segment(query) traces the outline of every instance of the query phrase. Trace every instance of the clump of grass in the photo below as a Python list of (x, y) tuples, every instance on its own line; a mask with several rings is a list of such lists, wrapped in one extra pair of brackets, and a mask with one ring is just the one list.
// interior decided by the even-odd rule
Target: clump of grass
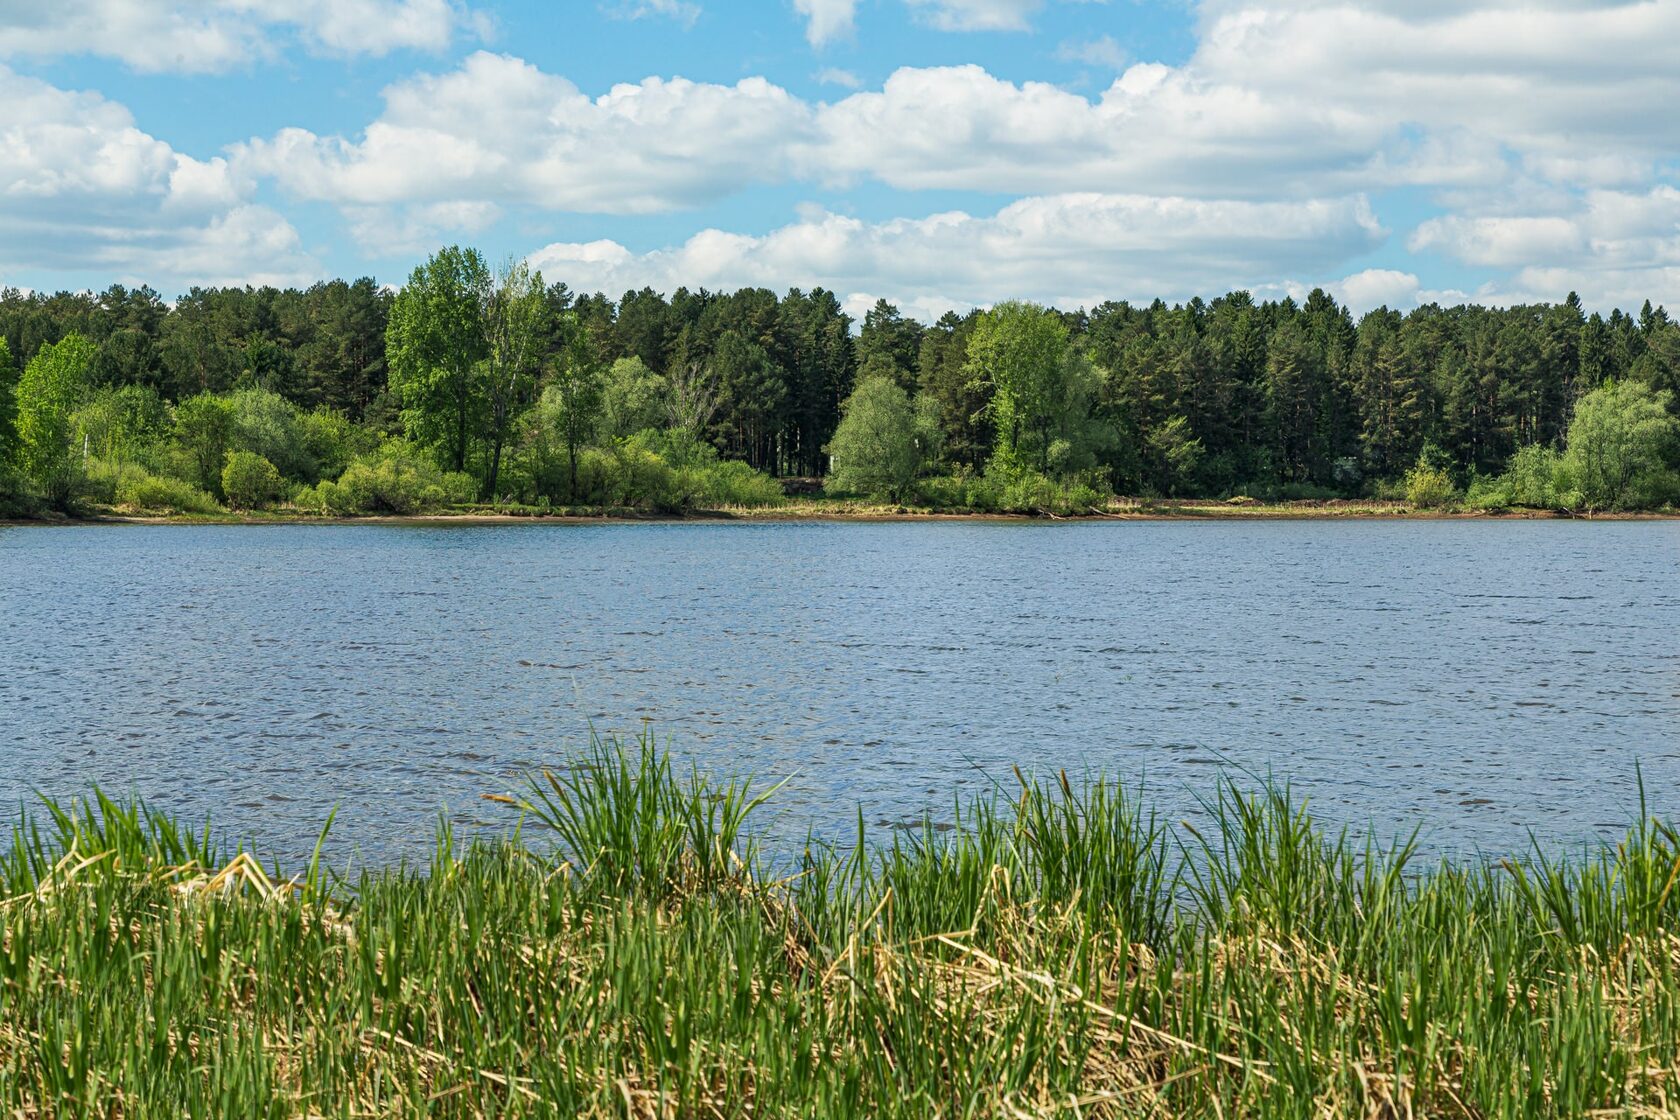
[(444, 826), (429, 861), (334, 880), (314, 861), (294, 880), (161, 815), (99, 795), (19, 822), (0, 865), (0, 1102), (9, 1115), (794, 1117), (1119, 1116), (1562, 1116), (1665, 1113), (1680, 1090), (1680, 836), (1642, 814), (1622, 845), (1589, 859), (1419, 866), (1412, 843), (1380, 848), (1327, 837), (1286, 789), (1219, 789), (1207, 829), (1167, 828), (1111, 783), (1020, 777), (1018, 789), (958, 807), (954, 831), (923, 830), (833, 851), (813, 842), (794, 868), (767, 870), (749, 828), (767, 793), (678, 768), (649, 741), (604, 742), (510, 798), (523, 822), (506, 839), (459, 842)]

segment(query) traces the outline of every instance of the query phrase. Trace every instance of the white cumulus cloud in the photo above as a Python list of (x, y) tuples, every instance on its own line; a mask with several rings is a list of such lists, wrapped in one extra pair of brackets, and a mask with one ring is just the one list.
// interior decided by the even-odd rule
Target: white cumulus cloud
[(1265, 281), (1281, 268), (1290, 274), (1321, 274), (1377, 243), (1384, 235), (1363, 197), (1273, 203), (1082, 193), (1023, 199), (989, 216), (952, 211), (921, 218), (871, 222), (831, 213), (812, 213), (761, 236), (706, 229), (680, 245), (639, 254), (612, 240), (548, 245), (530, 256), (546, 277), (579, 288), (614, 293), (640, 287), (824, 286), (837, 291), (854, 310), (883, 295), (923, 315), (1026, 297), (1069, 307), (1123, 297), (1185, 296)]
[(575, 85), (515, 58), (478, 51), (450, 74), (415, 78), (385, 91), (386, 112), (358, 138), (325, 137), (297, 128), (241, 146), (233, 153), (240, 168), (272, 179), (293, 196), (354, 207), (456, 203), (522, 204), (562, 212), (646, 213), (677, 208), (725, 196), (754, 181), (772, 181), (788, 175), (791, 141), (809, 127), (811, 108), (760, 77), (728, 86), (658, 78), (616, 86), (598, 98), (585, 95)]
[(319, 277), (320, 265), (303, 250), (297, 231), (276, 211), (249, 201), (249, 187), (224, 159), (196, 160), (141, 130), (125, 107), (92, 93), (66, 91), (0, 67), (0, 277), (55, 272), (95, 272), (126, 283), (296, 283)]

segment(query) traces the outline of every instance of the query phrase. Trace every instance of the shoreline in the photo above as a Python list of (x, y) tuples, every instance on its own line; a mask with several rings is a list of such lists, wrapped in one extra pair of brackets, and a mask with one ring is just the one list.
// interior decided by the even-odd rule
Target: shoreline
[(1680, 521), (1680, 510), (1579, 514), (1533, 509), (1486, 511), (1413, 509), (1400, 503), (1332, 502), (1262, 503), (1229, 506), (1215, 500), (1177, 499), (1118, 504), (1105, 511), (1071, 515), (934, 510), (900, 506), (847, 503), (796, 502), (774, 507), (699, 509), (684, 513), (651, 513), (625, 509), (601, 511), (470, 510), (455, 512), (361, 515), (336, 517), (289, 511), (212, 514), (147, 514), (108, 509), (31, 518), (0, 518), (0, 528), (103, 525), (324, 525), (490, 526), (524, 524), (754, 523), (843, 522), (880, 523), (919, 522), (1027, 523), (1031, 522), (1310, 521)]

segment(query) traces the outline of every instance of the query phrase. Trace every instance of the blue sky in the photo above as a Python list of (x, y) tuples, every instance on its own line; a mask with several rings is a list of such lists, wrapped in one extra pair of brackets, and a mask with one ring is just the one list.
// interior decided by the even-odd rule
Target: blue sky
[(42, 289), (148, 282), (169, 297), (195, 283), (297, 283), (358, 274), (397, 284), (432, 247), (458, 241), (533, 263), (582, 289), (827, 285), (856, 310), (883, 296), (922, 316), (1018, 296), (1071, 306), (1112, 298), (1184, 298), (1242, 287), (1270, 296), (1325, 286), (1361, 309), (1385, 302), (1554, 300), (1575, 289), (1594, 307), (1680, 300), (1680, 125), (1666, 109), (1680, 98), (1680, 0), (776, 0), (752, 4), (712, 0), (59, 0), (0, 0), (0, 284)]

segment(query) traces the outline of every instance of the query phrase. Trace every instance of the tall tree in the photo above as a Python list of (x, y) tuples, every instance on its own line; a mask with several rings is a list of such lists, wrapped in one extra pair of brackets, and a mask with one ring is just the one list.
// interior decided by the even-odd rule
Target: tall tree
[(71, 333), (53, 345), (43, 346), (26, 366), (16, 389), (17, 433), (21, 464), (27, 480), (49, 501), (61, 505), (73, 496), (80, 475), (81, 454), (71, 446), (73, 431), (72, 414), (88, 387), (98, 348), (83, 335)]
[(308, 401), (298, 403), (317, 404), (344, 411), (353, 418), (360, 418), (386, 386), (385, 337), (391, 299), (369, 277), (348, 282), (337, 280), (317, 284), (304, 293), (301, 310), (305, 322), (293, 332), (299, 351), (299, 360), (308, 388)]
[(971, 378), (991, 388), (990, 410), (997, 437), (994, 458), (1006, 467), (1030, 466), (1047, 473), (1050, 466), (1050, 437), (1057, 410), (1057, 392), (1063, 387), (1068, 353), (1068, 330), (1059, 316), (1037, 304), (1006, 301), (981, 316), (968, 343), (968, 371)]
[(667, 372), (669, 391), (667, 399), (669, 427), (694, 439), (700, 439), (716, 414), (720, 403), (716, 372), (694, 341), (691, 329), (686, 326), (680, 331)]
[(540, 420), (547, 430), (556, 433), (565, 446), (567, 458), (567, 500), (576, 500), (578, 496), (578, 452), (594, 433), (600, 418), (601, 392), (600, 367), (585, 326), (574, 313), (568, 312), (548, 322), (548, 382), (539, 404)]
[(1304, 482), (1309, 476), (1313, 460), (1313, 441), (1316, 428), (1316, 414), (1313, 406), (1316, 386), (1322, 375), (1321, 358), (1295, 316), (1291, 315), (1271, 336), (1268, 347), (1265, 381), (1268, 425), (1278, 467), (1287, 481)]
[(232, 448), (237, 435), (237, 415), (234, 405), (228, 399), (213, 393), (201, 393), (180, 403), (175, 410), (175, 438), (191, 464), (197, 484), (205, 490), (214, 494), (220, 494), (222, 472), (227, 452)]
[(937, 455), (938, 424), (931, 409), (919, 410), (893, 378), (884, 375), (863, 379), (844, 404), (841, 421), (828, 448), (832, 461), (831, 480), (836, 488), (899, 501), (907, 499), (922, 468)]
[(533, 273), (524, 262), (509, 262), (499, 269), (481, 307), (486, 356), (486, 384), (490, 447), (484, 493), (486, 499), (496, 499), (504, 446), (518, 411), (528, 405), (534, 392), (548, 306), (541, 273)]
[(756, 467), (776, 468), (775, 443), (776, 429), (786, 402), (787, 392), (783, 371), (772, 362), (765, 348), (734, 329), (728, 329), (717, 339), (711, 360), (724, 404), (719, 442), (724, 450)]
[(780, 364), (790, 385), (786, 427), (781, 442), (782, 469), (789, 473), (811, 475), (823, 473), (824, 449), (838, 424), (841, 403), (850, 393), (855, 379), (855, 352), (850, 329), (852, 321), (832, 291), (816, 288), (806, 292), (793, 288), (780, 300), (775, 330)]
[(478, 250), (450, 246), (437, 252), (411, 274), (409, 281), (393, 302), (387, 330), (387, 356), (391, 386), (401, 403), (403, 424), (410, 437), (439, 450), (450, 470), (466, 470), (471, 439), (483, 410), (482, 365), (487, 349), (482, 310), (489, 301), (492, 284), (489, 270)]
[(609, 439), (618, 441), (645, 430), (664, 426), (668, 418), (665, 404), (669, 389), (666, 379), (653, 371), (638, 357), (619, 358), (605, 372), (601, 385), (601, 422), (598, 430)]
[(989, 388), (969, 375), (967, 368), (967, 344), (979, 314), (973, 311), (964, 317), (948, 311), (924, 333), (917, 361), (921, 395), (933, 401), (942, 431), (944, 454), (948, 462), (974, 470), (980, 469), (989, 453), (992, 438), (986, 406), (989, 399)]
[(920, 323), (903, 315), (898, 307), (883, 299), (879, 299), (866, 314), (856, 343), (857, 379), (860, 383), (868, 378), (883, 376), (892, 378), (907, 393), (914, 392), (918, 379), (918, 361), (924, 330)]

